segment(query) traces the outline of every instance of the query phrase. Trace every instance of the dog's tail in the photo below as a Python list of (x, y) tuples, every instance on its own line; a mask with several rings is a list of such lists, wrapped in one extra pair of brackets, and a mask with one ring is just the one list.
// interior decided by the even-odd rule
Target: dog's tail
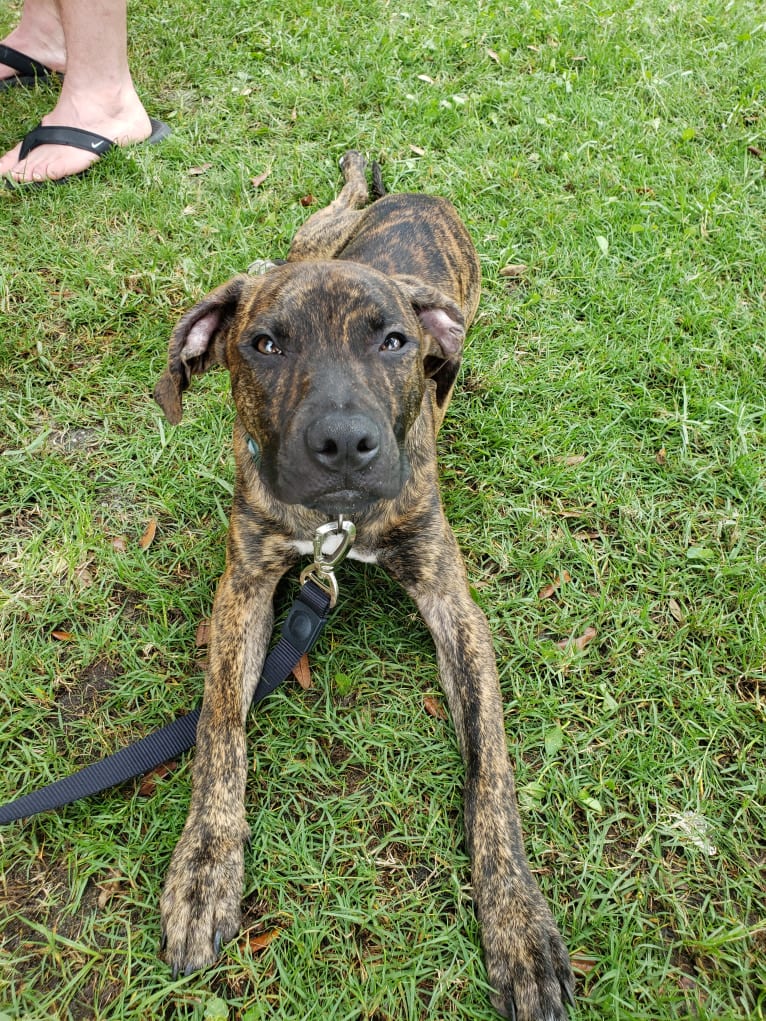
[(387, 190), (383, 181), (381, 166), (378, 162), (373, 161), (371, 165), (372, 190), (373, 202), (387, 194)]

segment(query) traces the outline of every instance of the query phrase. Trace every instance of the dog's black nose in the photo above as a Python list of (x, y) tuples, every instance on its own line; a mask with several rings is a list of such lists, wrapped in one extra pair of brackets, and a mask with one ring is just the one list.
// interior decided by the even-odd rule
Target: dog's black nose
[(380, 449), (380, 430), (374, 421), (363, 413), (333, 412), (324, 415), (310, 424), (306, 431), (306, 445), (313, 459), (326, 469), (336, 472), (358, 471), (370, 465), (378, 456)]

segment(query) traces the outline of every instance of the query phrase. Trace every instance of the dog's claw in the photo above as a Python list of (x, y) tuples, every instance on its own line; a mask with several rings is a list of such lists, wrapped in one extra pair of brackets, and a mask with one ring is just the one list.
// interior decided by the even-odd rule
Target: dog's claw
[(213, 946), (214, 953), (216, 957), (219, 955), (221, 947), (223, 937), (221, 931), (217, 930), (214, 935)]
[(180, 968), (177, 963), (172, 965), (172, 980), (176, 980), (179, 976)]
[(571, 1007), (575, 1009), (576, 1003), (572, 986), (568, 981), (562, 983), (562, 987), (565, 1001)]
[(160, 953), (164, 953), (167, 947), (167, 942), (168, 942), (166, 930), (163, 930), (161, 936), (159, 949)]

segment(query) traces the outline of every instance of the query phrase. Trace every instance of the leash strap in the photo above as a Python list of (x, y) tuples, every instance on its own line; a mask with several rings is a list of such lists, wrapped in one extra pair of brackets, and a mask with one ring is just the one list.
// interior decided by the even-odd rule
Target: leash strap
[[(22, 818), (26, 818), (47, 810), (53, 810), (127, 781), (179, 756), (195, 745), (200, 706), (127, 747), (60, 780), (30, 793), (0, 807), (0, 825), (5, 825)], [(260, 679), (251, 703), (251, 708), (264, 699), (288, 678), (300, 659), (313, 647), (329, 617), (334, 601), (330, 594), (310, 578), (305, 581), (285, 620), (279, 640), (266, 658)]]

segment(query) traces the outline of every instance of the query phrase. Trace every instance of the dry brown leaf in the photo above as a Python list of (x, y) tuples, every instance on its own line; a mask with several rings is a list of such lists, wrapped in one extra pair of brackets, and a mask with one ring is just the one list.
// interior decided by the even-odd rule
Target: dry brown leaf
[(251, 936), (245, 935), (243, 948), (246, 947), (250, 949), (251, 953), (256, 953), (261, 951), (268, 947), (271, 942), (280, 935), (280, 930), (276, 928), (258, 933)]
[(597, 959), (581, 952), (575, 952), (570, 955), (570, 962), (572, 970), (576, 973), (582, 975), (586, 975), (595, 969), (597, 963)]
[(127, 547), (127, 540), (125, 536), (116, 536), (111, 541), (111, 545), (113, 549), (117, 552), (121, 553), (126, 551)]
[(312, 686), (310, 666), (308, 656), (304, 654), (292, 670), (293, 675), (301, 686), (303, 690), (308, 690)]
[(581, 454), (576, 455), (570, 455), (565, 458), (565, 464), (568, 466), (574, 466), (578, 465), (582, 463), (586, 460), (587, 455)]
[(526, 264), (518, 264), (509, 264), (501, 268), (498, 274), (503, 277), (516, 278), (523, 276), (526, 272), (528, 268)]
[(655, 458), (657, 464), (662, 466), (666, 464), (667, 460), (667, 454), (666, 449), (664, 446), (656, 453)]
[(588, 644), (596, 637), (597, 633), (596, 629), (591, 626), (588, 626), (583, 633), (575, 640), (574, 645), (579, 651), (583, 651)]
[(754, 145), (750, 145), (746, 148), (748, 153), (756, 158), (762, 159), (764, 155), (763, 151), (758, 147)]
[(597, 632), (595, 628), (588, 626), (585, 630), (582, 635), (572, 641), (569, 639), (563, 639), (555, 644), (563, 650), (566, 650), (570, 645), (579, 651), (583, 651), (590, 642), (596, 636)]
[(423, 700), (423, 706), (426, 713), (431, 716), (437, 719), (446, 720), (447, 716), (446, 710), (440, 700), (431, 696), (425, 696)]
[(187, 172), (187, 176), (199, 176), (204, 174), (212, 167), (212, 163), (208, 162), (191, 168)]
[(500, 62), (500, 58), (498, 54), (492, 49), (488, 48), (486, 52), (490, 59), (499, 64)]
[(429, 84), (434, 84), (434, 79), (430, 76), (426, 74), (420, 74), (416, 77), (422, 81)]
[(144, 797), (149, 797), (153, 795), (156, 789), (157, 780), (162, 779), (174, 771), (177, 767), (177, 762), (171, 761), (162, 764), (145, 774), (138, 791), (139, 796)]
[(563, 571), (561, 575), (557, 575), (554, 580), (543, 587), (538, 594), (538, 598), (542, 600), (550, 598), (555, 594), (562, 585), (571, 581), (571, 577), (568, 571)]
[(123, 886), (123, 881), (113, 873), (115, 877), (103, 883), (98, 884), (98, 888), (100, 892), (96, 902), (99, 909), (103, 909), (109, 900), (114, 896), (120, 892)]
[(195, 636), (195, 647), (199, 648), (207, 646), (209, 642), (210, 628), (210, 619), (206, 619), (201, 621), (198, 625)]
[(670, 598), (668, 605), (671, 615), (677, 622), (682, 623), (684, 620), (684, 615), (680, 605), (674, 598)]
[(90, 565), (90, 561), (80, 565), (74, 571), (75, 578), (81, 588), (88, 588), (93, 584), (94, 580), (92, 573), (89, 569)]
[(315, 197), (310, 193), (309, 193), (300, 198), (300, 202), (301, 206), (306, 207), (313, 206), (316, 202)]
[(75, 640), (75, 635), (70, 632), (62, 630), (55, 630), (51, 632), (52, 637), (58, 641), (66, 642), (70, 642)]
[(268, 170), (250, 179), (251, 183), (254, 188), (257, 188), (261, 186), (269, 176), (272, 171)]
[(582, 541), (591, 541), (600, 539), (600, 533), (596, 530), (584, 530), (574, 533), (573, 537), (577, 540)]
[(145, 550), (151, 545), (155, 537), (157, 529), (157, 518), (151, 518), (146, 527), (138, 543), (139, 547)]
[(421, 156), (425, 155), (425, 149), (422, 148), (413, 144), (410, 144), (409, 149), (416, 155)]

